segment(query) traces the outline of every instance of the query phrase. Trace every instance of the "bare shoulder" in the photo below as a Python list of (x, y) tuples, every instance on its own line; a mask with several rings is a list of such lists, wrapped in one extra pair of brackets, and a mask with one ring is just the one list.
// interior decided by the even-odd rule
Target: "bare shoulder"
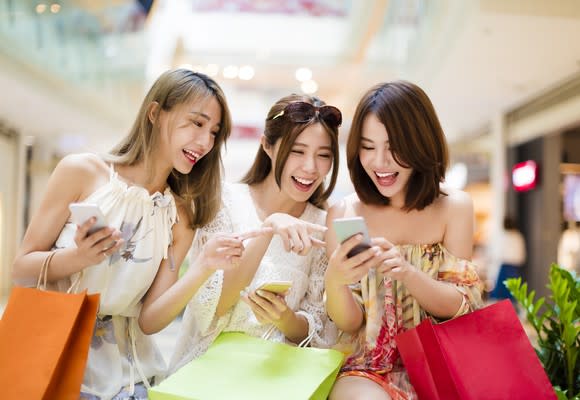
[(95, 190), (99, 186), (108, 179), (108, 166), (98, 155), (87, 153), (68, 155), (61, 159), (52, 173), (50, 185), (55, 185), (63, 190), (67, 190), (76, 199), (83, 199)]
[(65, 156), (57, 165), (55, 169), (55, 173), (64, 174), (75, 178), (77, 177), (81, 179), (93, 178), (107, 173), (107, 164), (97, 155), (90, 153), (80, 153), (78, 154), (73, 154)]
[(435, 203), (436, 207), (440, 208), (446, 212), (446, 214), (452, 217), (461, 214), (468, 214), (473, 213), (473, 202), (470, 195), (463, 191), (455, 189), (447, 189), (446, 191), (447, 195), (440, 196)]

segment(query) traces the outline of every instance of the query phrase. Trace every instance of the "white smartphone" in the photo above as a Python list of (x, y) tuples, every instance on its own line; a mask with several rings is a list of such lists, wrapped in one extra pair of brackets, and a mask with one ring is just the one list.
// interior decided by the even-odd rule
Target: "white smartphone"
[(257, 290), (263, 290), (272, 292), (278, 294), (283, 294), (287, 292), (292, 286), (292, 281), (271, 281), (273, 282), (268, 282), (261, 285)]
[(333, 219), (333, 225), (338, 242), (341, 243), (353, 236), (360, 233), (364, 236), (362, 242), (355, 246), (347, 255), (349, 258), (371, 247), (371, 241), (365, 221), (363, 217), (350, 217), (346, 218)]
[(92, 217), (96, 217), (96, 222), (90, 229), (88, 233), (91, 234), (99, 230), (108, 226), (108, 224), (99, 206), (95, 204), (85, 203), (69, 203), (69, 209), (71, 213), (71, 221), (79, 226), (83, 224)]

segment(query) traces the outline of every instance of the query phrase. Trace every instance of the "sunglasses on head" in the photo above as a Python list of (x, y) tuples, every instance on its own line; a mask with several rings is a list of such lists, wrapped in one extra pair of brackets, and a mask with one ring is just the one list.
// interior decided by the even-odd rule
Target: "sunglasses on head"
[(329, 126), (337, 128), (342, 124), (342, 115), (339, 109), (333, 106), (326, 105), (318, 106), (305, 102), (294, 102), (289, 104), (271, 119), (274, 120), (280, 117), (285, 116), (289, 118), (292, 122), (301, 123), (309, 122), (317, 116)]

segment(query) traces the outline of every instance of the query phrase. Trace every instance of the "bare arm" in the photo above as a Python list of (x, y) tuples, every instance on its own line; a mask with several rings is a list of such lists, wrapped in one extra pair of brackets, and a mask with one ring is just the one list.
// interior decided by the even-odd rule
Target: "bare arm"
[[(398, 254), (398, 250), (389, 243), (380, 246), (389, 249), (385, 254), (387, 257), (380, 271), (386, 273), (395, 279), (402, 281), (413, 297), (417, 300), (421, 307), (432, 315), (441, 318), (450, 318), (456, 315), (463, 301), (463, 295), (449, 283), (433, 279), (423, 272), (412, 266)], [(460, 258), (471, 260), (473, 241), (473, 207), (472, 202), (468, 195), (462, 192), (455, 192), (446, 199), (445, 213), (447, 222), (443, 244), (452, 254)]]
[(170, 266), (170, 258), (162, 260), (155, 278), (150, 288), (143, 299), (143, 304), (139, 318), (139, 324), (142, 331), (146, 334), (153, 334), (166, 327), (181, 311), (190, 299), (213, 271), (192, 265), (188, 269), (182, 278), (178, 280), (179, 269), (192, 243), (194, 232), (188, 225), (186, 214), (178, 207), (179, 222), (173, 225), (173, 243), (169, 250), (174, 262), (174, 266)]
[[(145, 298), (139, 319), (140, 326), (144, 333), (149, 334), (157, 332), (165, 327), (178, 315), (200, 288), (217, 269), (237, 269), (240, 257), (244, 253), (243, 242), (244, 238), (249, 238), (264, 234), (261, 230), (248, 232), (243, 234), (217, 234), (202, 246), (201, 250), (183, 276), (178, 280), (179, 267), (183, 261), (192, 243), (194, 233), (185, 222), (174, 225), (173, 232), (174, 242), (172, 248), (176, 268), (170, 268), (169, 261), (165, 259), (161, 264), (155, 279)], [(180, 219), (185, 221), (185, 213), (180, 212)]]
[[(43, 262), (60, 234), (70, 215), (68, 208), (69, 204), (83, 199), (103, 183), (102, 162), (95, 155), (84, 154), (68, 156), (61, 160), (53, 172), (48, 182), (47, 187), (39, 208), (32, 218), (16, 256), (13, 267), (13, 279), (18, 284), (29, 284), (37, 279)], [(112, 229), (104, 229), (90, 236), (86, 235), (92, 223), (86, 223), (81, 226), (76, 235), (77, 244), (83, 244), (75, 248), (70, 248), (58, 250), (53, 257), (48, 273), (48, 281), (55, 281), (71, 275), (86, 267), (101, 262), (107, 255), (102, 250), (109, 248), (118, 236), (110, 237), (116, 232)], [(117, 243), (110, 251), (115, 251), (121, 244)]]

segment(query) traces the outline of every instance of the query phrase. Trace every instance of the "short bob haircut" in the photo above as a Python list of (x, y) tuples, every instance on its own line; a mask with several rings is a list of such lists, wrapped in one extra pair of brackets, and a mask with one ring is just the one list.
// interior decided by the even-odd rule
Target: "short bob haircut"
[(441, 195), (447, 195), (440, 189), (448, 164), (448, 150), (445, 137), (432, 103), (424, 91), (414, 84), (404, 81), (377, 84), (365, 93), (360, 101), (355, 112), (347, 142), (347, 163), (351, 180), (360, 199), (364, 203), (376, 205), (389, 205), (391, 200), (381, 194), (361, 164), (359, 154), (363, 132), (364, 119), (370, 114), (374, 114), (385, 127), (388, 134), (389, 146), (395, 161), (402, 166), (413, 170), (407, 183), (404, 210), (421, 210), (431, 204)]
[(185, 69), (177, 69), (164, 72), (152, 86), (142, 103), (140, 109), (129, 134), (118, 143), (105, 157), (106, 161), (126, 165), (133, 165), (143, 161), (152, 175), (154, 167), (151, 161), (159, 139), (159, 127), (150, 121), (148, 113), (153, 104), (157, 103), (162, 111), (169, 112), (182, 105), (191, 103), (203, 104), (213, 98), (219, 103), (221, 114), (220, 128), (215, 138), (213, 148), (202, 158), (198, 161), (189, 174), (183, 174), (173, 169), (167, 180), (168, 185), (176, 196), (176, 200), (186, 205), (185, 209), (192, 229), (202, 226), (213, 220), (221, 205), (221, 192), (222, 170), (221, 149), (230, 134), (232, 125), (230, 112), (222, 89), (214, 80), (204, 74)]
[[(304, 102), (319, 106), (326, 105), (323, 101), (315, 97), (293, 94), (282, 98), (273, 105), (267, 115), (265, 123), (264, 136), (267, 143), (273, 147), (281, 139), (273, 174), (280, 189), (283, 169), (296, 139), (306, 128), (317, 123), (321, 124), (330, 137), (332, 157), (332, 169), (331, 178), (326, 190), (323, 183), (317, 188), (308, 200), (312, 204), (321, 209), (326, 208), (326, 201), (334, 189), (337, 179), (339, 163), (338, 142), (338, 126), (334, 127), (327, 124), (318, 116), (307, 122), (294, 122), (285, 116), (274, 118), (283, 111), (288, 104), (296, 102)], [(272, 169), (272, 163), (270, 158), (260, 145), (255, 158), (253, 164), (241, 181), (249, 185), (258, 184), (265, 180)]]

